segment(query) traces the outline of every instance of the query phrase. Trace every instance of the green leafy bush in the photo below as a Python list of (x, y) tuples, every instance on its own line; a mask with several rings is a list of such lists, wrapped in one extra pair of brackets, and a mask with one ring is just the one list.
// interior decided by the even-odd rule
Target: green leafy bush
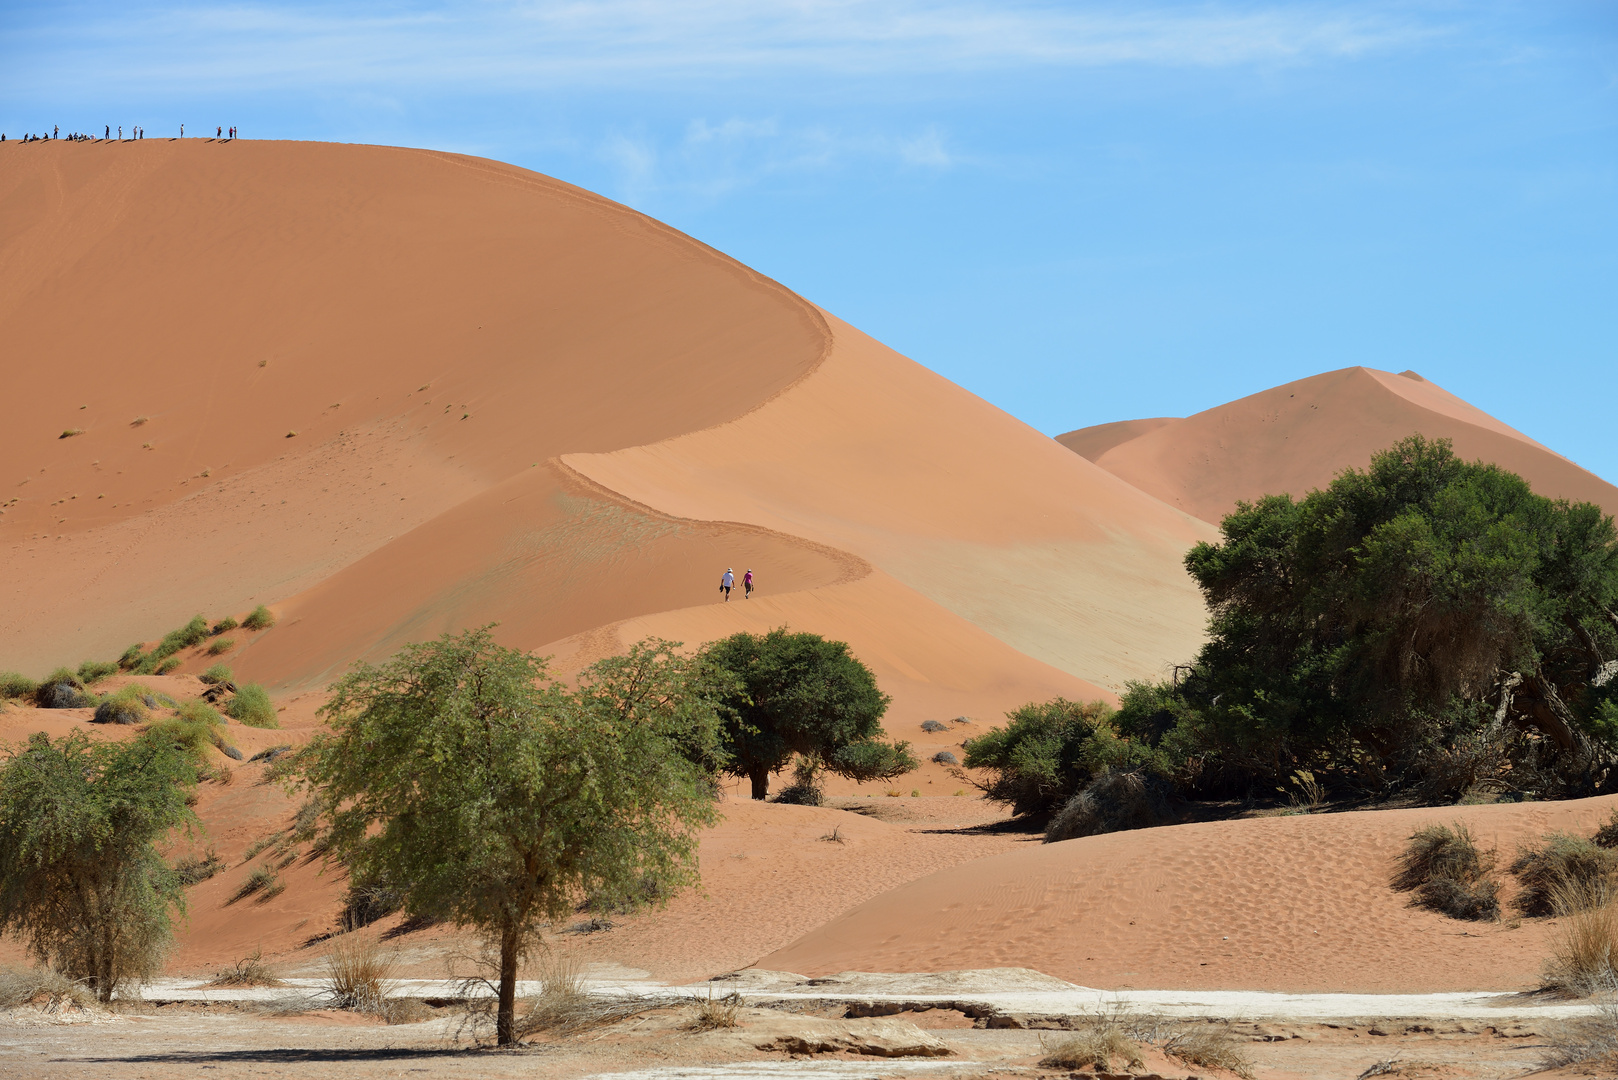
[(264, 728), (275, 728), (279, 726), (275, 707), (268, 694), (260, 684), (249, 683), (241, 686), (225, 706), (226, 714), (244, 724)]
[(98, 702), (93, 718), (93, 722), (126, 725), (144, 724), (149, 718), (149, 709), (156, 707), (156, 702), (147, 688), (131, 683)]
[(20, 673), (9, 672), (0, 672), (0, 699), (10, 699), (33, 698), (38, 688), (38, 684)]
[(79, 678), (84, 685), (88, 686), (114, 674), (120, 669), (117, 663), (108, 662), (86, 661), (82, 662), (77, 671)]
[(234, 617), (228, 616), (214, 623), (211, 631), (213, 635), (217, 636), (236, 628), (240, 625)]
[(199, 644), (209, 636), (209, 623), (200, 614), (193, 617), (186, 625), (166, 634), (152, 652), (141, 657), (134, 670), (140, 674), (161, 674), (180, 665), (178, 660), (168, 663), (174, 654), (185, 648)]
[(147, 728), (147, 733), (153, 737), (166, 740), (177, 746), (195, 768), (206, 774), (211, 768), (206, 750), (211, 746), (224, 752), (230, 745), (223, 730), (223, 720), (219, 713), (205, 702), (193, 699), (180, 705), (177, 715), (156, 721)]
[(156, 664), (153, 673), (159, 675), (164, 675), (179, 668), (183, 662), (177, 657), (171, 656)]
[(259, 605), (242, 621), (241, 626), (246, 629), (256, 631), (270, 628), (274, 625), (276, 620), (274, 615), (265, 605)]
[(1157, 764), (1151, 747), (1121, 735), (1113, 723), (1114, 710), (1104, 702), (1079, 702), (1057, 699), (1043, 703), (1030, 703), (1009, 714), (1007, 725), (966, 742), (964, 767), (990, 770), (994, 775), (983, 788), (988, 799), (1010, 806), (1015, 814), (1048, 818), (1070, 801), (1086, 783), (1109, 771), (1130, 771)]
[(228, 638), (217, 638), (211, 642), (207, 650), (210, 655), (217, 656), (229, 651), (235, 647), (236, 643), (234, 639)]
[(117, 663), (120, 670), (135, 670), (140, 664), (144, 655), (144, 646), (140, 643), (135, 643), (128, 647), (120, 657)]
[(222, 663), (212, 665), (198, 677), (200, 681), (208, 685), (217, 685), (231, 682), (233, 678), (233, 672), (230, 667)]

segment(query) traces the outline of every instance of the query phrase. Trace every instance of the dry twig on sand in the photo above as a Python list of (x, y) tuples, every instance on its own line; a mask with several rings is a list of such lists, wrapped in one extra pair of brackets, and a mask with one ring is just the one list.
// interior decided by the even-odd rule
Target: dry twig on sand
[(217, 972), (210, 981), (209, 985), (231, 987), (270, 987), (284, 985), (283, 981), (277, 976), (271, 966), (263, 962), (261, 950), (255, 949), (250, 955), (237, 961), (234, 966)]
[(693, 1029), (697, 1031), (706, 1031), (739, 1027), (739, 1011), (744, 1003), (740, 994), (734, 991), (718, 998), (713, 997), (711, 988), (708, 997), (697, 1000), (694, 1009)]

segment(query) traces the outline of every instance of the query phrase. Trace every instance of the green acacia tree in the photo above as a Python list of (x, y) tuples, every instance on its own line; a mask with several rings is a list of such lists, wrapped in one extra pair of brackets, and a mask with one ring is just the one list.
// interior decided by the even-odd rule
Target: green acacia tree
[(323, 713), (331, 727), (295, 756), (290, 772), (333, 809), (325, 829), (328, 857), (346, 865), (355, 879), (396, 882), (407, 913), (441, 918), (482, 932), (499, 954), (497, 1041), (504, 1046), (516, 1040), (515, 989), (520, 962), (537, 941), (542, 921), (563, 918), (586, 894), (633, 898), (647, 877), (657, 880), (659, 897), (697, 881), (695, 830), (716, 820), (710, 777), (698, 762), (715, 752), (718, 716), (702, 702), (699, 674), (665, 642), (646, 643), (589, 671), (576, 695), (550, 678), (545, 661), (498, 645), (485, 628), (406, 647), (380, 667), (362, 663), (336, 685)]
[(1467, 782), (1477, 770), (1506, 770), (1506, 750), (1514, 730), (1533, 734), (1513, 775), (1543, 775), (1553, 794), (1601, 790), (1618, 756), (1618, 542), (1612, 518), (1594, 505), (1554, 501), (1535, 494), (1523, 479), (1496, 466), (1456, 459), (1448, 442), (1412, 436), (1298, 501), (1282, 494), (1242, 505), (1222, 522), (1222, 543), (1197, 545), (1185, 559), (1211, 610), (1209, 641), (1175, 695), (1190, 707), (1190, 744), (1200, 744), (1225, 775), (1281, 783), (1294, 769), (1320, 769), (1376, 789), (1447, 769)]
[(80, 731), (53, 742), (42, 732), (8, 752), (0, 769), (0, 931), (21, 935), (36, 959), (88, 984), (105, 1003), (122, 983), (152, 977), (158, 970), (172, 935), (173, 919), (185, 911), (183, 884), (161, 856), (158, 846), (178, 830), (189, 830), (197, 821), (186, 800), (197, 780), (193, 766), (173, 742), (155, 732), (129, 742), (92, 742)]
[(724, 697), (724, 748), (729, 758), (724, 771), (749, 778), (753, 799), (767, 799), (770, 775), (781, 771), (797, 755), (806, 765), (808, 778), (821, 770), (858, 780), (887, 779), (917, 768), (907, 742), (880, 742), (881, 720), (892, 698), (881, 692), (871, 671), (840, 642), (778, 628), (761, 635), (742, 632), (708, 645), (701, 655), (734, 678), (733, 689)]

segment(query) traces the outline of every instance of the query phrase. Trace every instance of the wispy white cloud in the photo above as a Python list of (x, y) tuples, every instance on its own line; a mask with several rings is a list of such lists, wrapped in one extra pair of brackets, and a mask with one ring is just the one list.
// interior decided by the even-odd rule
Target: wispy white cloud
[(49, 13), (9, 29), (14, 76), (71, 78), (94, 74), (103, 79), (222, 87), (338, 87), (404, 79), (420, 89), (632, 86), (641, 81), (803, 76), (882, 77), (1012, 69), (1140, 64), (1191, 67), (1304, 63), (1408, 48), (1444, 35), (1444, 28), (1395, 8), (1337, 3), (1115, 5), (987, 2), (983, 0), (600, 0), (483, 0), (471, 3), (283, 6), (208, 2), (125, 8), (116, 16), (65, 25)]
[(962, 159), (948, 147), (946, 135), (936, 124), (906, 135), (845, 131), (823, 125), (785, 126), (774, 119), (731, 118), (715, 123), (702, 118), (689, 122), (682, 137), (661, 141), (653, 135), (615, 133), (601, 142), (599, 157), (613, 170), (615, 195), (634, 204), (661, 196), (676, 195), (701, 201), (717, 199), (775, 176), (824, 172), (846, 167), (895, 166), (936, 171), (952, 168)]

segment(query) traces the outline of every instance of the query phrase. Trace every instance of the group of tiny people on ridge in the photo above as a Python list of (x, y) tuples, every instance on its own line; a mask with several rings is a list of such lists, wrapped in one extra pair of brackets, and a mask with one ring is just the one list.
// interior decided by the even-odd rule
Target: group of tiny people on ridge
[[(113, 141), (112, 126), (107, 124), (103, 137), (99, 140), (91, 134), (71, 133), (67, 136), (60, 136), (59, 125), (40, 135), (26, 134), (17, 142), (49, 141), (65, 139), (69, 141)], [(124, 128), (120, 125), (117, 129), (117, 141), (136, 141), (144, 139), (144, 127), (131, 126), (129, 139), (124, 139)], [(235, 140), (238, 136), (238, 127), (232, 126), (227, 129), (222, 126), (216, 126), (216, 139), (222, 141)], [(7, 142), (7, 135), (0, 131), (0, 142)], [(184, 125), (180, 124), (180, 139), (185, 137)]]
[[(721, 577), (720, 590), (724, 598), (724, 602), (728, 602), (731, 591), (735, 584), (735, 576), (732, 568), (728, 568)], [(754, 588), (755, 582), (753, 571), (749, 568), (743, 576), (744, 599), (750, 599), (750, 595)]]

